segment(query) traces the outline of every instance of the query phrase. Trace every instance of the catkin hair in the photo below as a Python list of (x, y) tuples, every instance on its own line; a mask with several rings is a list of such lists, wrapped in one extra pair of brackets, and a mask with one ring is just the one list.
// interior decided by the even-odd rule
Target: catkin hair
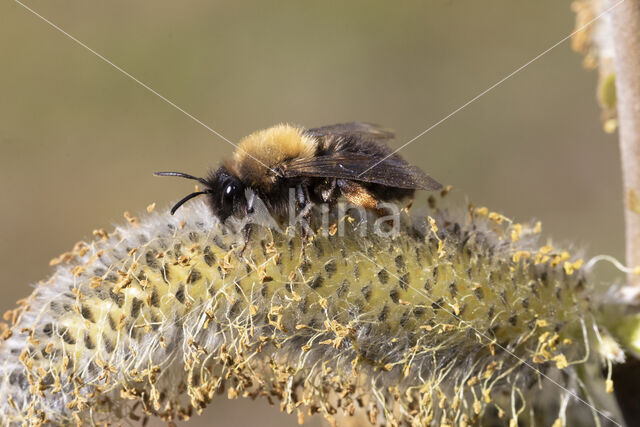
[(0, 416), (2, 425), (77, 424), (158, 417), (168, 420), (186, 419), (200, 412), (214, 398), (262, 398), (276, 403), (283, 412), (296, 414), (301, 421), (317, 412), (334, 424), (353, 414), (363, 415), (373, 424), (400, 425), (542, 424), (607, 421), (578, 399), (590, 400), (578, 372), (588, 364), (598, 364), (597, 342), (606, 332), (598, 324), (593, 298), (596, 292), (578, 261), (565, 252), (536, 244), (540, 225), (520, 225), (486, 209), (450, 210), (433, 208), (424, 216), (404, 219), (397, 236), (379, 237), (354, 217), (336, 219), (344, 233), (337, 232), (336, 223), (314, 234), (302, 258), (301, 238), (255, 226), (245, 247), (241, 233), (222, 228), (202, 202), (193, 202), (173, 217), (166, 212), (147, 214), (109, 232), (97, 230), (93, 241), (80, 243), (57, 259), (55, 273), (9, 313), (0, 344)]

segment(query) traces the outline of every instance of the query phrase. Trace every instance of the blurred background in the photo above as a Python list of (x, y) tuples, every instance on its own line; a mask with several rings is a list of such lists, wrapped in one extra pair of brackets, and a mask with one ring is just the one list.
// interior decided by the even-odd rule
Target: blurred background
[[(569, 1), (545, 0), (422, 1), (384, 2), (215, 1), (75, 1), (53, 2), (30, 0), (27, 5), (234, 142), (252, 131), (283, 121), (308, 127), (357, 120), (380, 123), (397, 131), (397, 148), (573, 31), (574, 20)], [(192, 184), (179, 180), (153, 178), (154, 170), (177, 170), (202, 175), (233, 151), (232, 146), (57, 31), (12, 0), (0, 3), (0, 214), (0, 312), (10, 308), (51, 272), (48, 261), (80, 240), (92, 238), (91, 230), (123, 222), (123, 212), (141, 213), (153, 201), (162, 209), (192, 189)], [(475, 202), (519, 221), (542, 220), (544, 235), (587, 256), (604, 253), (623, 258), (623, 224), (617, 137), (602, 132), (595, 95), (596, 73), (583, 71), (580, 58), (567, 41), (402, 150), (401, 155)], [(265, 403), (219, 400), (191, 425), (248, 425), (257, 421), (264, 427), (296, 424), (295, 417), (285, 417)], [(609, 266), (599, 266), (597, 277), (604, 284), (624, 279)]]

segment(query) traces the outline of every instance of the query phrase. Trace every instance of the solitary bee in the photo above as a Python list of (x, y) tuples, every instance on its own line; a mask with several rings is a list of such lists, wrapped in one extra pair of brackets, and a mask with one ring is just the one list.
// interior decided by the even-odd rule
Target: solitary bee
[[(253, 133), (242, 140), (232, 157), (205, 179), (178, 172), (155, 172), (159, 176), (176, 176), (198, 181), (204, 186), (204, 190), (191, 193), (175, 204), (171, 210), (172, 214), (187, 201), (199, 195), (206, 195), (211, 212), (223, 222), (230, 216), (242, 218), (253, 210), (254, 195), (259, 197), (275, 217), (282, 219), (288, 217), (290, 189), (293, 189), (296, 209), (308, 214), (313, 203), (326, 203), (333, 206), (341, 194), (352, 204), (375, 210), (380, 202), (395, 201), (413, 196), (415, 190), (440, 190), (442, 186), (418, 168), (410, 165), (383, 143), (394, 137), (393, 133), (367, 123), (345, 123), (310, 129), (305, 129), (282, 124)], [(244, 193), (247, 189), (252, 190), (250, 198)]]

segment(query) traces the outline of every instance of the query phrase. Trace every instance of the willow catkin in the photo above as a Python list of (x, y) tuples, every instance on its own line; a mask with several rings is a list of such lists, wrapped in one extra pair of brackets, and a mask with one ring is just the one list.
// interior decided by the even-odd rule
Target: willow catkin
[(598, 69), (598, 77), (597, 99), (602, 109), (601, 118), (604, 130), (608, 133), (614, 133), (618, 126), (617, 110), (616, 79), (613, 65), (615, 53), (613, 35), (612, 11), (625, 0), (609, 4), (604, 0), (573, 0), (571, 7), (575, 14), (575, 30), (572, 34), (572, 49), (583, 55), (583, 64), (586, 69)]
[(349, 217), (339, 224), (344, 233), (336, 233), (336, 224), (316, 234), (305, 251), (307, 260), (302, 262), (300, 237), (255, 227), (244, 251), (242, 234), (224, 230), (202, 203), (194, 202), (173, 217), (164, 212), (129, 218), (128, 224), (109, 233), (99, 229), (93, 242), (81, 243), (58, 259), (55, 274), (5, 317), (9, 322), (0, 341), (0, 412), (3, 424), (86, 423), (158, 416), (166, 420), (185, 419), (200, 411), (217, 395), (265, 398), (303, 420), (306, 414), (320, 413), (334, 424), (339, 414), (365, 413), (372, 424), (455, 425), (491, 423), (563, 423), (570, 419), (605, 420), (576, 397), (588, 400), (577, 371), (596, 360), (595, 347), (605, 332), (598, 327), (590, 298), (595, 292), (576, 259), (549, 246), (535, 246), (539, 226), (518, 225), (484, 209), (473, 209), (455, 215), (435, 209), (423, 218), (406, 219), (396, 236), (380, 237)]

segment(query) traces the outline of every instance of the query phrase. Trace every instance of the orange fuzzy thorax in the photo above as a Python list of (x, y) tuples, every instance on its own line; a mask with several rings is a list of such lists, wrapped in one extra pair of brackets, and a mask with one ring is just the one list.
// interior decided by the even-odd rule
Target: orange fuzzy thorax
[(302, 129), (285, 124), (280, 124), (264, 130), (257, 131), (246, 137), (241, 141), (231, 160), (224, 165), (235, 175), (243, 177), (244, 181), (254, 188), (267, 189), (273, 184), (275, 177), (270, 170), (278, 167), (286, 160), (297, 158), (307, 158), (315, 155), (316, 143), (312, 137), (304, 134)]

